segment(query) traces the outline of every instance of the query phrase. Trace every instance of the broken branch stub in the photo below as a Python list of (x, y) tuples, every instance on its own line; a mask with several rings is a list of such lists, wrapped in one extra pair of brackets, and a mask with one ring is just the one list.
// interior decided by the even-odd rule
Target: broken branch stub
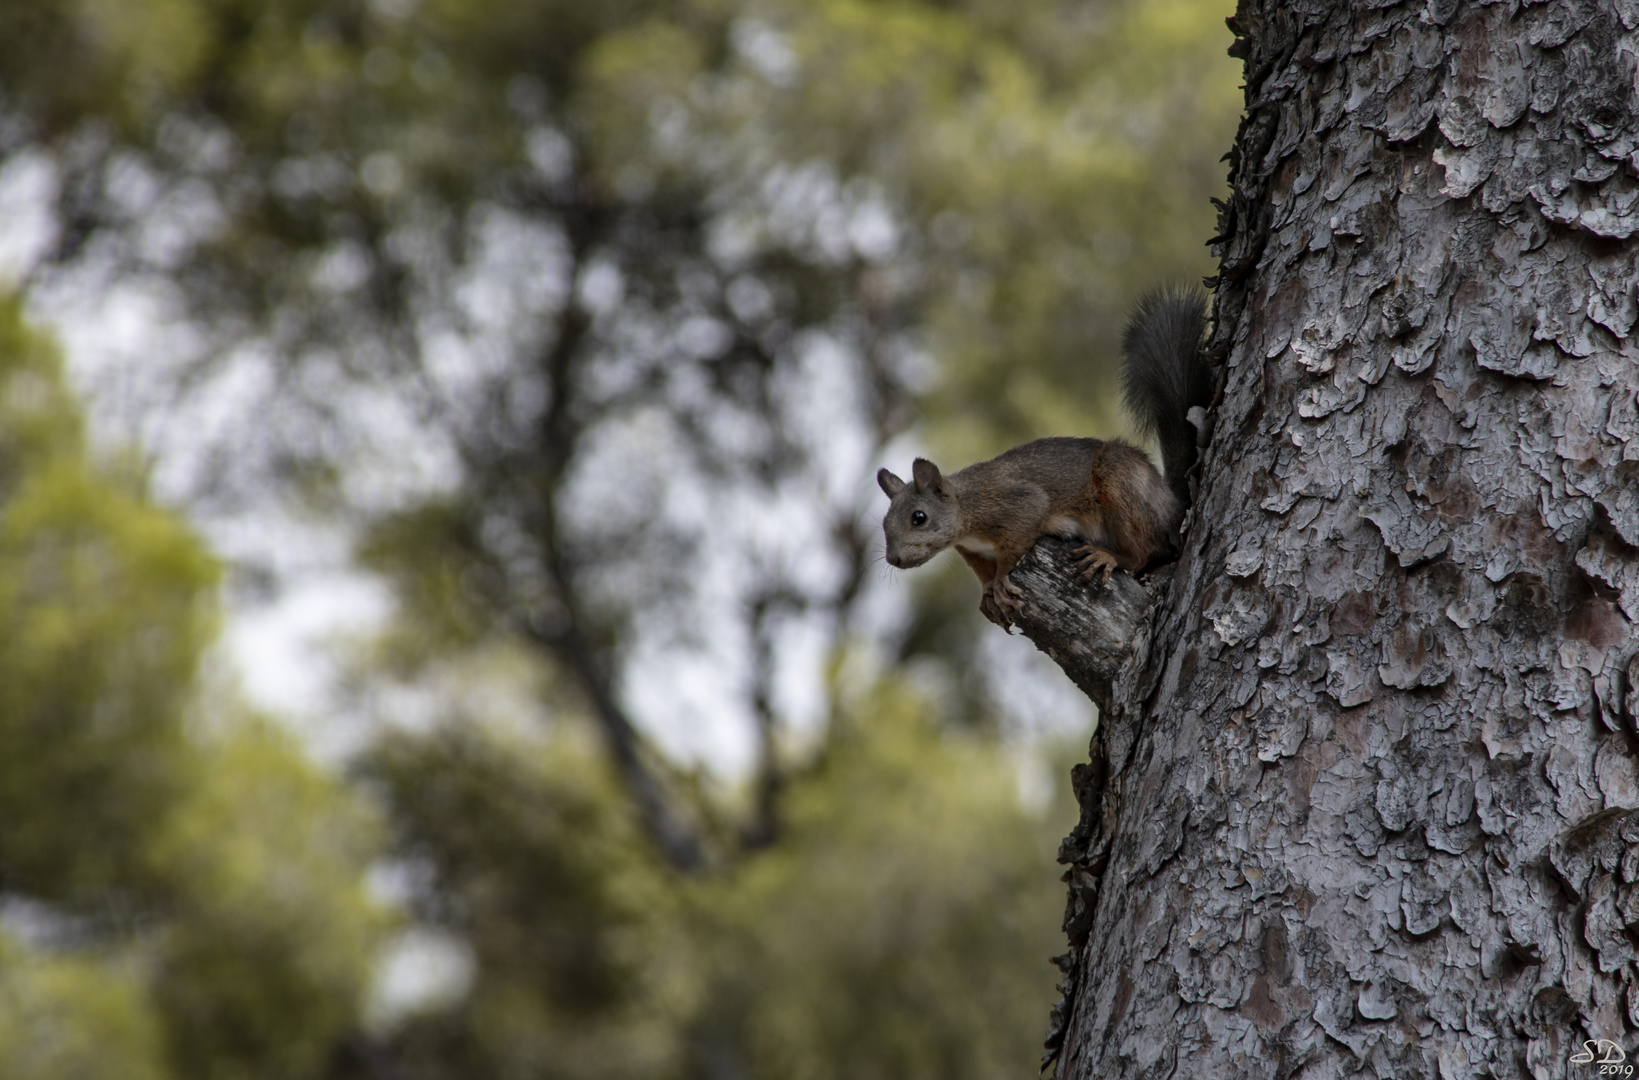
[(1011, 572), (1011, 579), (1023, 592), (1023, 608), (1012, 615), (1013, 623), (1041, 650), (1049, 655), (1099, 708), (1102, 715), (1109, 712), (1112, 682), (1129, 655), (1136, 634), (1145, 621), (1152, 602), (1150, 594), (1130, 575), (1116, 570), (1107, 583), (1083, 581), (1071, 542), (1044, 536)]

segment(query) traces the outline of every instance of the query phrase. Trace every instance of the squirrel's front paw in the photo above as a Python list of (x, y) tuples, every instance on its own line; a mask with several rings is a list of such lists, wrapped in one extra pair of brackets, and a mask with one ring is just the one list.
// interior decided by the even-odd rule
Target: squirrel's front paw
[(1022, 599), (1023, 592), (1008, 579), (1006, 575), (998, 575), (985, 587), (980, 604), (981, 611), (989, 620), (1005, 629), (1011, 629), (1012, 623), (1009, 613), (1023, 609)]
[(994, 578), (987, 588), (981, 607), (983, 611), (987, 603), (992, 611), (986, 613), (993, 621), (1005, 627), (1010, 626), (1012, 622), (1007, 613), (1022, 610), (1023, 606), (1022, 597), (1024, 592), (1011, 582), (1007, 575), (1003, 574)]
[(1083, 557), (1080, 560), (1081, 575), (1084, 580), (1091, 581), (1096, 574), (1102, 573), (1102, 583), (1107, 584), (1111, 574), (1118, 564), (1115, 556), (1105, 549), (1092, 545), (1087, 545), (1075, 550), (1073, 554)]

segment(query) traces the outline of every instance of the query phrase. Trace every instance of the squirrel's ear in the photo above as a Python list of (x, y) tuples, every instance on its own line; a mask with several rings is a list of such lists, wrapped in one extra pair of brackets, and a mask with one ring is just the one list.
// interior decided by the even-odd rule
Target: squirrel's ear
[(913, 476), (917, 490), (922, 491), (931, 491), (939, 494), (943, 493), (943, 479), (939, 469), (932, 461), (918, 457), (913, 464)]
[(905, 481), (886, 468), (881, 468), (877, 474), (877, 482), (886, 495), (891, 499), (899, 493), (905, 486)]

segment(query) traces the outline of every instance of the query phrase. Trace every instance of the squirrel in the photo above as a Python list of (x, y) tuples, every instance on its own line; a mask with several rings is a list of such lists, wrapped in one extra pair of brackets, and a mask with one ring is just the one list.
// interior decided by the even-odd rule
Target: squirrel
[(953, 545), (983, 585), (981, 612), (1004, 629), (1011, 627), (1010, 612), (1022, 609), (1021, 592), (1008, 578), (1014, 566), (1044, 534), (1085, 542), (1075, 552), (1085, 581), (1100, 573), (1106, 584), (1114, 568), (1136, 573), (1176, 555), (1178, 531), (1191, 498), (1188, 474), (1206, 434), (1206, 414), (1215, 390), (1215, 377), (1201, 349), (1206, 323), (1203, 298), (1197, 290), (1175, 287), (1153, 291), (1139, 300), (1122, 336), (1124, 401), (1140, 432), (1158, 438), (1165, 474), (1158, 472), (1144, 451), (1122, 440), (1067, 437), (1040, 438), (946, 476), (932, 461), (916, 458), (909, 484), (884, 467), (876, 478), (892, 502), (884, 521), (887, 563), (900, 569), (919, 566)]

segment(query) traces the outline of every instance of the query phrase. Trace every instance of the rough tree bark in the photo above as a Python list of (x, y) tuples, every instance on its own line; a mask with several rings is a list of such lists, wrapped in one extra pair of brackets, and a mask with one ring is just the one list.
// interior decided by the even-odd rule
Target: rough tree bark
[(1608, 1039), (1639, 1059), (1639, 656), (1639, 303), (1639, 117), (1635, 88), (1639, 0), (1389, 3), (1243, 0), (1231, 25), (1246, 63), (1246, 115), (1231, 158), (1232, 199), (1223, 214), (1212, 348), (1222, 385), (1196, 513), (1180, 559), (1117, 677), (1090, 762), (1075, 774), (1084, 817), (1063, 847), (1070, 885), (1065, 992), (1049, 1042), (1062, 1077), (1598, 1076), (1584, 1040)]

